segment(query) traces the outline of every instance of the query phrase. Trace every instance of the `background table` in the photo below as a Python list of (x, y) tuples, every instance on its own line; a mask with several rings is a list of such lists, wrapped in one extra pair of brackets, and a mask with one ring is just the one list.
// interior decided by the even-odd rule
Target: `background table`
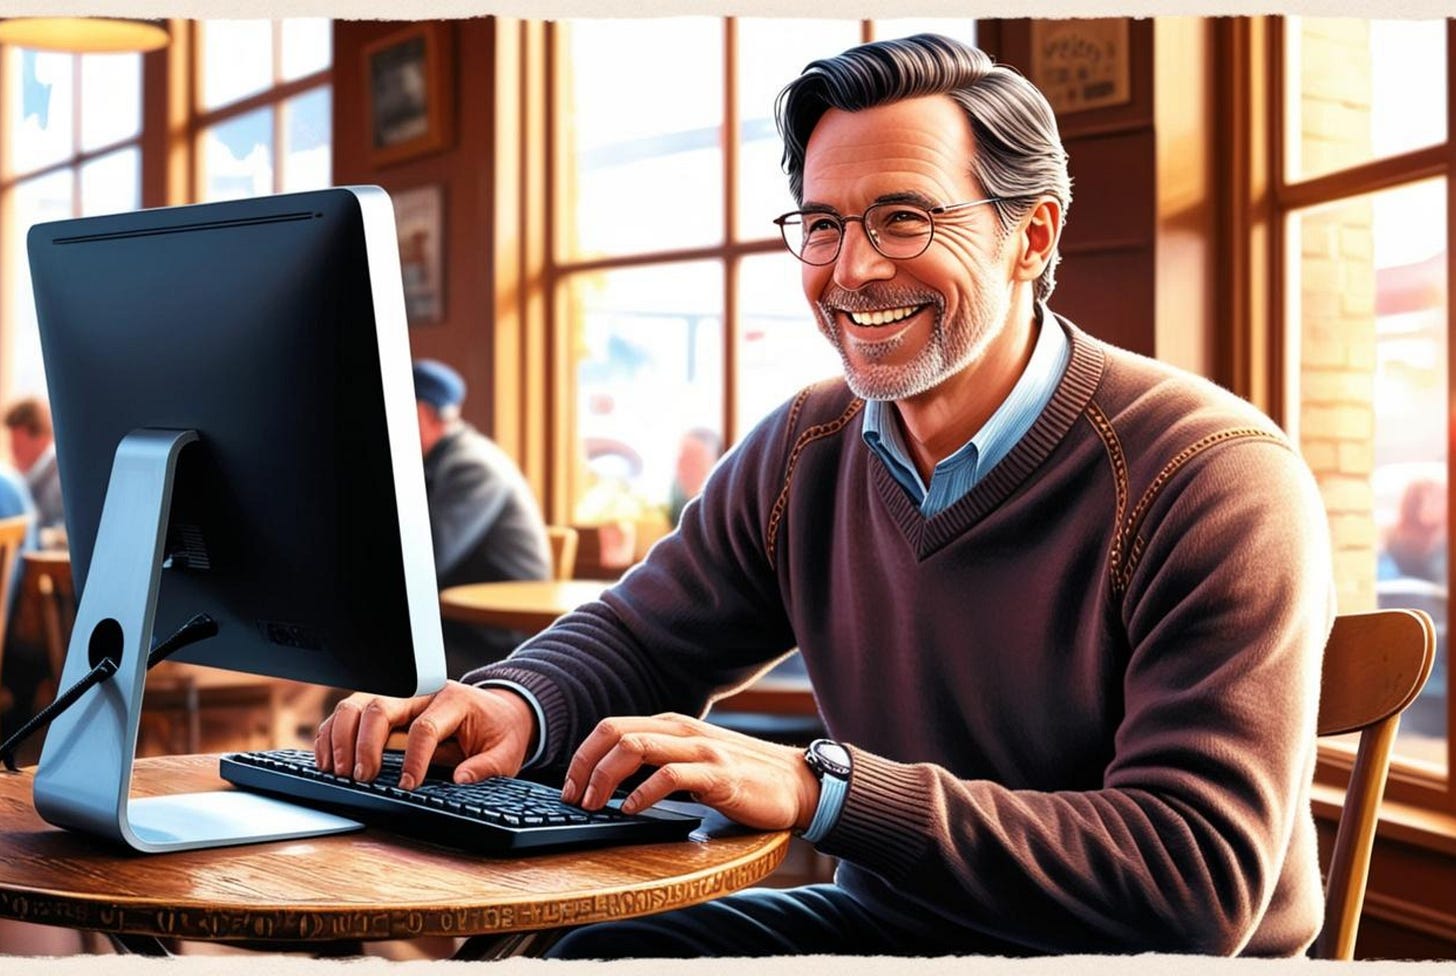
[(546, 628), (557, 618), (583, 604), (595, 600), (611, 583), (604, 581), (574, 580), (514, 581), (467, 584), (445, 589), (440, 595), (442, 617), (458, 622), (499, 627), (534, 634)]
[[(161, 952), (157, 938), (270, 942), (275, 948), (296, 950), (327, 942), (445, 936), (506, 936), (650, 914), (706, 901), (760, 881), (782, 862), (789, 840), (788, 832), (750, 833), (713, 814), (689, 841), (505, 858), (478, 855), (416, 841), (373, 828), (345, 835), (159, 855), (138, 855), (44, 823), (31, 805), (32, 768), (0, 777), (0, 917), (109, 933), (125, 949), (151, 954)], [(215, 755), (138, 760), (133, 795), (220, 789)], [(525, 939), (473, 940), (462, 949), (465, 958), (494, 957), (520, 947)]]

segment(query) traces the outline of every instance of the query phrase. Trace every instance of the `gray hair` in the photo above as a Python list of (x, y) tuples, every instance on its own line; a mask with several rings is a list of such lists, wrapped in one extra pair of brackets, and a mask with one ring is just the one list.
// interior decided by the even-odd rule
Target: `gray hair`
[[(996, 64), (983, 51), (938, 34), (918, 35), (863, 44), (834, 57), (813, 61), (779, 94), (775, 107), (777, 124), (785, 145), (783, 163), (795, 200), (802, 204), (805, 151), (812, 131), (829, 108), (852, 112), (913, 97), (947, 94), (965, 111), (976, 146), (969, 172), (988, 196), (999, 199), (995, 206), (1003, 231), (1026, 215), (1041, 197), (1054, 197), (1065, 216), (1071, 202), (1071, 182), (1055, 116), (1043, 94), (1013, 68)], [(1061, 257), (1056, 249), (1035, 284), (1036, 300), (1046, 300), (1055, 286), (1055, 269)]]

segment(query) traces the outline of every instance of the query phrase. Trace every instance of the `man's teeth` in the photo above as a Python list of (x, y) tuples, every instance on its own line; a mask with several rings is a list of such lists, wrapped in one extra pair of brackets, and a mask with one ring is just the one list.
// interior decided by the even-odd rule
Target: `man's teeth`
[(902, 320), (912, 315), (923, 306), (916, 305), (898, 308), (878, 310), (867, 312), (846, 312), (855, 324), (862, 326), (874, 326), (888, 324)]

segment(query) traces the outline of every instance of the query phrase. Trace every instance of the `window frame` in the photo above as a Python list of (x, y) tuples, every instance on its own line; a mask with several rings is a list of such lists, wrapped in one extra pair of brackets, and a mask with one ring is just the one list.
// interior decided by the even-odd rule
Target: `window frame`
[[(761, 235), (745, 235), (738, 226), (739, 112), (737, 97), (740, 43), (737, 17), (722, 17), (723, 86), (723, 134), (735, 136), (722, 139), (722, 184), (718, 205), (722, 207), (723, 231), (720, 241), (702, 246), (578, 259), (560, 255), (559, 243), (567, 238), (569, 209), (562, 201), (570, 159), (565, 158), (562, 103), (567, 91), (565, 33), (552, 21), (545, 22), (543, 119), (549, 163), (546, 174), (544, 254), (537, 256), (547, 335), (545, 362), (550, 364), (545, 406), (546, 461), (543, 482), (544, 508), (549, 520), (562, 524), (573, 521), (576, 435), (574, 362), (570, 360), (571, 328), (568, 293), (573, 277), (588, 273), (708, 261), (720, 264), (723, 284), (722, 401), (719, 414), (723, 448), (730, 448), (746, 433), (738, 422), (738, 351), (743, 322), (738, 297), (740, 271), (745, 258), (783, 251), (783, 243), (777, 231), (767, 223)], [(993, 22), (965, 17), (976, 22), (977, 43), (994, 55), (999, 48), (999, 32)], [(875, 39), (877, 20), (859, 19), (859, 44)]]
[[(1263, 90), (1263, 105), (1255, 105), (1246, 123), (1252, 128), (1263, 123), (1264, 158), (1255, 162), (1262, 170), (1251, 175), (1243, 190), (1252, 212), (1244, 230), (1266, 219), (1267, 327), (1263, 353), (1268, 412), (1288, 429), (1290, 415), (1300, 407), (1288, 389), (1290, 332), (1301, 325), (1290, 317), (1290, 230), (1294, 216), (1320, 206), (1339, 203), (1434, 178), (1446, 179), (1448, 401), (1456, 404), (1456, 304), (1448, 298), (1456, 280), (1456, 138), (1456, 71), (1451, 70), (1456, 49), (1456, 20), (1446, 20), (1447, 129), (1445, 142), (1391, 156), (1378, 158), (1309, 178), (1290, 178), (1286, 168), (1288, 147), (1287, 82), (1295, 68), (1286, 62), (1289, 20), (1281, 16), (1268, 19), (1266, 31), (1243, 34), (1244, 43), (1257, 46), (1260, 35), (1264, 40), (1263, 79), (1257, 78), (1258, 57), (1247, 59), (1255, 74), (1245, 90)], [(1446, 814), (1456, 814), (1456, 702), (1451, 694), (1448, 661), (1446, 774), (1428, 764), (1394, 754), (1385, 791), (1388, 800)], [(1355, 745), (1322, 740), (1319, 744), (1315, 778), (1317, 784), (1343, 789), (1354, 767)], [(1257, 312), (1236, 327), (1234, 344), (1255, 345), (1260, 325)], [(1456, 492), (1448, 492), (1448, 546), (1456, 507)], [(1235, 368), (1235, 375), (1249, 381), (1250, 371)], [(1447, 452), (1448, 486), (1454, 460)], [(1259, 138), (1252, 132), (1244, 138), (1252, 143)]]
[(283, 21), (290, 18), (269, 19), (272, 32), (271, 54), (272, 83), (265, 89), (209, 109), (203, 108), (205, 76), (203, 33), (204, 21), (195, 19), (186, 21), (191, 55), (187, 60), (186, 89), (188, 93), (187, 137), (191, 162), (189, 169), (188, 202), (203, 202), (201, 194), (206, 178), (203, 140), (207, 130), (262, 108), (272, 108), (272, 193), (282, 193), (286, 152), (286, 121), (282, 107), (287, 101), (322, 88), (329, 88), (333, 113), (333, 80), (336, 58), (331, 42), (329, 66), (298, 78), (283, 80)]
[[(0, 155), (0, 251), (7, 254), (26, 245), (11, 220), (15, 192), (22, 184), (62, 172), (71, 174), (71, 213), (78, 216), (81, 209), (81, 170), (86, 164), (126, 148), (136, 148), (139, 161), (138, 198), (145, 207), (147, 148), (148, 54), (139, 56), (139, 129), (135, 135), (86, 150), (81, 149), (81, 126), (83, 89), (82, 54), (72, 54), (72, 93), (71, 110), (73, 122), (70, 154), (60, 160), (23, 172), (12, 170), (9, 150)], [(17, 290), (30, 284), (13, 280), (6, 264), (0, 271), (0, 356), (8, 355), (13, 345), (16, 325), (9, 314)], [(11, 64), (25, 49), (15, 45), (0, 45), (0, 77), (8, 78)], [(0, 369), (0, 402), (8, 402), (13, 398), (8, 371)], [(0, 131), (8, 132), (11, 121), (7, 96), (0, 114)]]

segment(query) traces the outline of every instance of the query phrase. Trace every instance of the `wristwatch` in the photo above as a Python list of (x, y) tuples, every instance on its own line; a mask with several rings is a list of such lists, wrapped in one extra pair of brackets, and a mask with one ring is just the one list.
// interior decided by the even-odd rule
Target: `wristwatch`
[(816, 844), (830, 829), (836, 820), (843, 805), (851, 774), (851, 758), (844, 746), (832, 740), (822, 738), (814, 741), (809, 745), (804, 755), (805, 762), (820, 781), (820, 794), (818, 804), (810, 824), (803, 834), (804, 839)]

